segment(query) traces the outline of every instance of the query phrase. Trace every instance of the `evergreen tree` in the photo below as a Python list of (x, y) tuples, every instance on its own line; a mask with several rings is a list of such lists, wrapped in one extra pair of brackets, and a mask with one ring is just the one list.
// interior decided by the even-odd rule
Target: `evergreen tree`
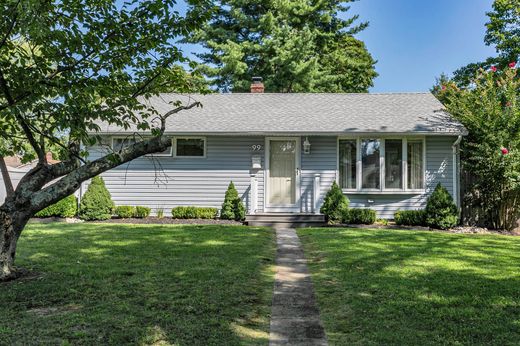
[(114, 204), (102, 178), (97, 176), (92, 178), (91, 182), (86, 191), (85, 194), (81, 200), (79, 215), (82, 220), (105, 220), (111, 218), (114, 208)]
[(245, 92), (249, 91), (252, 76), (263, 76), (266, 92), (366, 92), (373, 84), (373, 80), (377, 75), (374, 69), (375, 63), (364, 44), (353, 36), (367, 27), (367, 23), (354, 24), (359, 16), (353, 16), (347, 19), (340, 18), (340, 14), (348, 13), (349, 7), (345, 5), (351, 1), (328, 0), (324, 1), (294, 0), (223, 0), (218, 2), (215, 13), (205, 27), (195, 32), (187, 41), (194, 43), (201, 43), (208, 51), (197, 56), (206, 64), (201, 70), (212, 80), (213, 85), (222, 91)]
[(241, 199), (238, 194), (238, 192), (235, 187), (232, 181), (231, 181), (226, 192), (224, 201), (222, 205), (221, 214), (221, 219), (241, 221), (245, 219), (245, 208)]

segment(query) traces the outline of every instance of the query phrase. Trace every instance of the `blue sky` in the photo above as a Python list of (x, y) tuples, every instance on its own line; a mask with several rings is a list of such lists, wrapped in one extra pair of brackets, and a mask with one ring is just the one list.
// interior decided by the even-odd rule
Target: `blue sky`
[[(360, 0), (350, 4), (352, 9), (346, 14), (347, 18), (355, 14), (361, 15), (359, 21), (369, 21), (369, 27), (356, 36), (365, 42), (369, 51), (378, 62), (375, 68), (380, 75), (374, 82), (374, 87), (369, 90), (373, 92), (417, 92), (428, 91), (441, 73), (451, 74), (454, 70), (471, 62), (481, 61), (495, 54), (495, 48), (484, 45), (485, 24), (488, 20), (486, 13), (491, 10), (493, 0)], [(182, 48), (188, 53), (202, 50), (198, 46), (186, 45)]]
[(352, 4), (349, 14), (359, 14), (361, 20), (370, 22), (369, 27), (356, 36), (365, 42), (373, 57), (378, 61), (376, 69), (380, 76), (375, 81), (371, 92), (392, 92), (427, 91), (442, 72), (449, 74), (458, 68), (471, 62), (480, 61), (495, 54), (495, 48), (484, 45), (485, 25), (488, 19), (485, 13), (491, 10), (492, 0), (361, 0)]

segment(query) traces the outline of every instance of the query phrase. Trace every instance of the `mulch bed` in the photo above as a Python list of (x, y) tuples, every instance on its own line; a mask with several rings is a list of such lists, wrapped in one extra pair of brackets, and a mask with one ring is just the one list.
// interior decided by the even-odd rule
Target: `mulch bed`
[(394, 223), (389, 223), (388, 225), (376, 224), (369, 225), (357, 224), (342, 224), (331, 226), (334, 227), (344, 227), (362, 229), (383, 229), (406, 230), (417, 230), (437, 232), (451, 233), (462, 234), (494, 234), (516, 236), (520, 236), (520, 229), (511, 231), (503, 230), (497, 230), (484, 228), (480, 227), (470, 226), (461, 226), (446, 230), (435, 229), (427, 227), (419, 226), (411, 226), (397, 225)]

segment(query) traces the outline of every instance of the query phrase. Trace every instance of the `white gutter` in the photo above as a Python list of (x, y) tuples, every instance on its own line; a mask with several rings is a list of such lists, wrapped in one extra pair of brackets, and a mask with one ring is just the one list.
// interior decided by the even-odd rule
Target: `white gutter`
[(460, 200), (459, 180), (460, 174), (460, 168), (458, 164), (458, 157), (459, 147), (462, 140), (462, 135), (459, 135), (455, 142), (452, 144), (453, 164), (453, 187), (455, 204), (459, 209), (461, 205)]

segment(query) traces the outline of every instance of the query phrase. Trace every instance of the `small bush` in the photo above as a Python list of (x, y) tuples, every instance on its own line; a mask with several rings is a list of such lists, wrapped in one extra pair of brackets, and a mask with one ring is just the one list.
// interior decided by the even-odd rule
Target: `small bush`
[(218, 210), (217, 208), (204, 207), (184, 206), (179, 207), (172, 208), (172, 217), (176, 219), (213, 219), (216, 217)]
[(332, 186), (325, 196), (323, 205), (320, 209), (320, 212), (325, 215), (327, 222), (333, 224), (340, 223), (342, 220), (344, 214), (348, 212), (349, 202), (348, 198), (342, 193), (341, 189), (336, 182), (333, 182)]
[(350, 224), (365, 224), (369, 225), (375, 223), (376, 219), (376, 211), (369, 209), (364, 209), (352, 208), (343, 214), (342, 222)]
[(245, 208), (232, 181), (231, 181), (225, 194), (224, 201), (222, 205), (220, 218), (223, 219), (241, 221), (245, 219)]
[(149, 216), (151, 212), (151, 208), (143, 206), (136, 206), (135, 209), (134, 217), (139, 218), (145, 218)]
[(111, 196), (105, 185), (103, 179), (99, 176), (93, 177), (86, 192), (81, 200), (79, 214), (80, 218), (84, 220), (103, 220), (110, 219), (114, 208), (114, 204), (111, 198)]
[(73, 194), (61, 200), (54, 204), (49, 206), (35, 214), (35, 217), (43, 218), (50, 217), (63, 217), (63, 218), (76, 216), (77, 212), (77, 199)]
[(388, 226), (389, 222), (389, 220), (387, 219), (380, 218), (376, 220), (376, 224), (384, 226)]
[(459, 215), (457, 206), (454, 203), (453, 199), (447, 190), (439, 183), (430, 197), (428, 198), (425, 210), (426, 218), (425, 220), (427, 225), (433, 228), (446, 229), (456, 226), (459, 221)]
[(120, 218), (130, 218), (134, 217), (136, 209), (136, 208), (132, 206), (128, 206), (122, 205), (124, 206), (117, 206), (115, 209), (115, 214)]
[(398, 210), (394, 215), (394, 220), (397, 225), (418, 226), (426, 226), (426, 215), (424, 210)]

